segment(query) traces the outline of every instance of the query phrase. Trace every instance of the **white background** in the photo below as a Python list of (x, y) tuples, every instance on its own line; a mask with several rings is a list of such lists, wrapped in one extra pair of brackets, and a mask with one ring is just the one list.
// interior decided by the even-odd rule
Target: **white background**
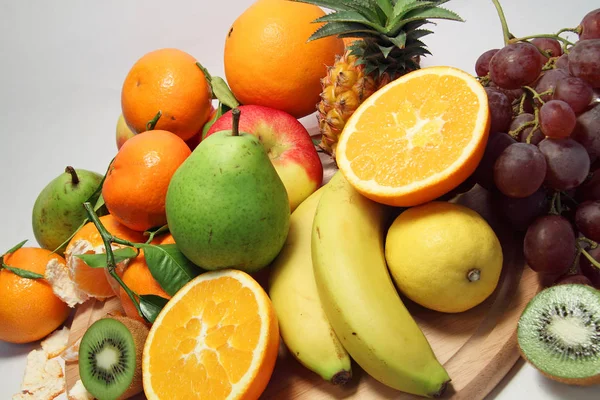
[[(0, 253), (24, 239), (30, 239), (29, 245), (35, 245), (30, 219), (32, 206), (40, 190), (69, 165), (102, 173), (116, 152), (115, 127), (120, 110), (120, 89), (127, 72), (136, 60), (148, 51), (164, 47), (175, 47), (191, 53), (214, 75), (224, 76), (222, 57), (225, 36), (232, 23), (254, 0), (196, 1), (85, 1), (65, 0), (59, 1), (3, 0), (0, 4), (0, 194)], [(431, 28), (437, 33), (425, 38), (433, 55), (424, 60), (423, 65), (452, 65), (474, 74), (474, 64), (479, 54), (487, 49), (502, 47), (502, 31), (491, 0), (454, 0), (446, 5), (460, 14), (467, 23), (441, 22)], [(587, 12), (600, 6), (597, 0), (575, 0), (560, 2), (541, 0), (502, 0), (511, 31), (517, 36), (554, 32), (564, 27), (575, 27)], [(600, 388), (577, 388), (551, 382), (520, 361), (489, 398), (498, 400), (515, 399), (599, 399)], [(0, 342), (0, 400), (8, 399), (18, 391), (25, 364), (25, 355), (36, 345), (12, 345)], [(301, 120), (310, 128), (315, 128), (314, 115)]]

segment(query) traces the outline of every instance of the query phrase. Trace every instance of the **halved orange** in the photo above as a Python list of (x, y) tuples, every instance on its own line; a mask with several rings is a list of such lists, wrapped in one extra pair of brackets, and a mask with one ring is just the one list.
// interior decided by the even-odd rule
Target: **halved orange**
[(188, 399), (218, 400), (223, 399), (258, 399), (269, 381), (276, 361), (279, 344), (279, 328), (272, 304), (265, 291), (252, 277), (242, 271), (228, 269), (203, 273), (181, 288), (159, 314), (151, 329), (144, 347), (142, 369), (145, 394), (149, 400)]
[(365, 196), (377, 202), (394, 206), (413, 206), (433, 200), (458, 186), (475, 170), (483, 155), (488, 136), (490, 119), (486, 92), (481, 84), (469, 74), (453, 67), (439, 66), (420, 69), (405, 75), (381, 88), (360, 105), (348, 121), (340, 137), (336, 152), (336, 159), (339, 169), (354, 188)]

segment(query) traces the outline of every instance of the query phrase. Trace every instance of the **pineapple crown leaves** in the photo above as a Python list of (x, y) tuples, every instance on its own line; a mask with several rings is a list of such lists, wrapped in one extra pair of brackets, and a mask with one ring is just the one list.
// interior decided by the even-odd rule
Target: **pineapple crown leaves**
[(329, 36), (360, 38), (364, 39), (360, 44), (350, 46), (350, 54), (356, 55), (361, 61), (367, 65), (367, 73), (377, 70), (381, 74), (389, 69), (400, 70), (413, 67), (409, 58), (430, 54), (425, 45), (420, 39), (434, 32), (420, 28), (426, 24), (433, 23), (431, 19), (442, 19), (463, 22), (462, 18), (457, 14), (440, 6), (450, 0), (290, 0), (314, 5), (330, 9), (332, 12), (312, 22), (324, 24), (311, 35), (309, 41), (315, 40)]

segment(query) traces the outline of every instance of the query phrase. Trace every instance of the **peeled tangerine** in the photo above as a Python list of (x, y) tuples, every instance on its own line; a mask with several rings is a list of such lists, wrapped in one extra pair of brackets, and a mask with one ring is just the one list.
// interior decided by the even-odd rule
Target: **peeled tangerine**
[[(69, 243), (65, 251), (65, 264), (53, 259), (47, 264), (45, 276), (47, 281), (51, 284), (55, 294), (72, 308), (91, 298), (103, 300), (116, 295), (108, 279), (104, 268), (93, 268), (89, 266), (81, 259), (75, 256), (83, 254), (101, 254), (105, 252), (104, 244), (100, 235), (94, 224), (90, 222), (80, 229)], [(136, 243), (145, 242), (143, 233), (133, 231), (117, 222), (111, 215), (101, 216), (100, 221), (110, 233), (120, 238)], [(129, 260), (117, 264), (117, 270), (123, 270)], [(121, 246), (113, 244), (113, 250)]]
[(473, 210), (460, 205), (443, 202), (433, 202), (408, 209), (398, 216), (389, 229), (386, 239), (385, 254), (390, 272), (400, 291), (413, 301), (427, 308), (443, 312), (454, 313), (465, 311), (478, 305), (491, 295), (498, 283), (503, 263), (503, 257), (501, 245), (493, 230), (483, 218)]

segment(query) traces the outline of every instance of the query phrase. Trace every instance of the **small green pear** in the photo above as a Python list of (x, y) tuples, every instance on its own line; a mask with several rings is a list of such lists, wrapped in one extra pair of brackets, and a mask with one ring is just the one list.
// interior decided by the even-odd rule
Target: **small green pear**
[(87, 215), (83, 205), (96, 191), (102, 182), (103, 176), (95, 172), (81, 169), (76, 170), (69, 165), (64, 172), (50, 182), (39, 194), (34, 204), (32, 215), (32, 224), (34, 236), (41, 247), (52, 251), (57, 250), (58, 254), (63, 254), (65, 246), (61, 246), (77, 229), (82, 223)]
[(254, 135), (238, 132), (239, 110), (235, 108), (233, 130), (218, 132), (203, 140), (172, 177), (166, 196), (166, 212), (169, 229), (182, 253), (194, 263), (207, 270), (233, 268), (252, 273), (268, 265), (278, 255), (287, 237), (289, 226), (290, 208), (286, 190), (262, 145)]

